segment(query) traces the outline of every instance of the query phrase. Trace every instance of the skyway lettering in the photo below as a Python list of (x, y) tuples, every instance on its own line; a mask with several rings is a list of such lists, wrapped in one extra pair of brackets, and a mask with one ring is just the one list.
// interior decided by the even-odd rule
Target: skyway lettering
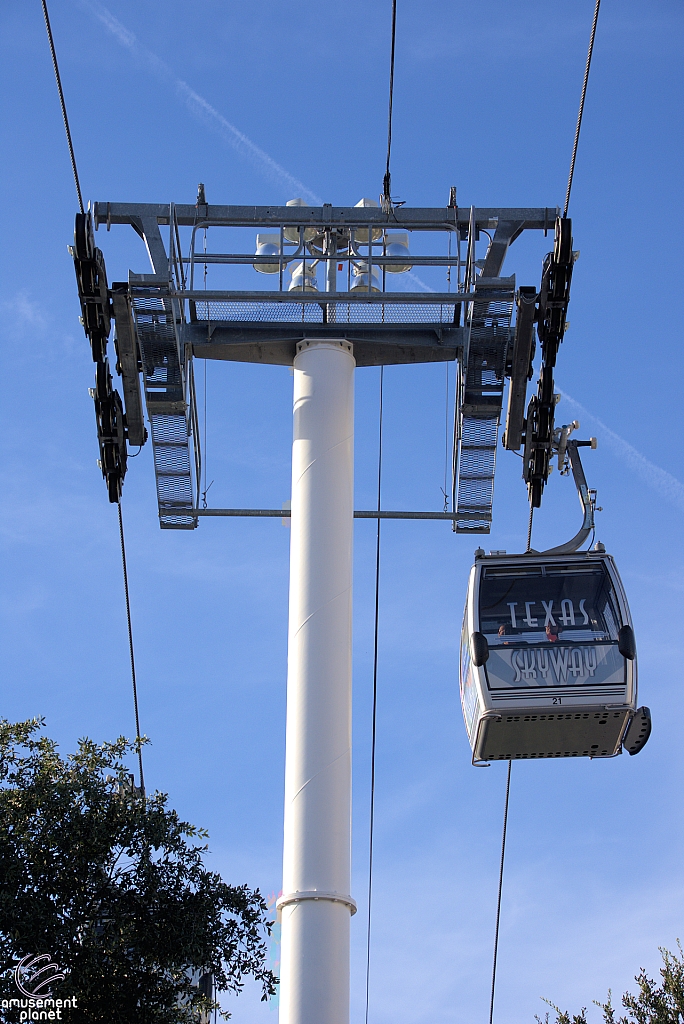
[(625, 682), (625, 660), (618, 650), (617, 644), (579, 645), (557, 644), (540, 646), (524, 645), (505, 645), (490, 648), (490, 654), (486, 669), (489, 686), (494, 689), (513, 687), (543, 687), (597, 685), (618, 685)]
[(536, 679), (539, 674), (545, 681), (551, 668), (558, 683), (566, 683), (569, 674), (578, 681), (580, 677), (594, 677), (597, 665), (596, 650), (590, 647), (580, 648), (561, 647), (550, 649), (526, 650), (518, 649), (512, 652), (511, 664), (515, 672), (513, 682), (517, 683), (524, 679), (529, 680)]

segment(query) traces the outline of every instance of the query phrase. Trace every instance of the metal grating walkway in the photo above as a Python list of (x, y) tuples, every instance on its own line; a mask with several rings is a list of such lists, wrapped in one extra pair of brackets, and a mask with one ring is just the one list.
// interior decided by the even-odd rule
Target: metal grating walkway
[(190, 404), (186, 400), (186, 379), (180, 359), (171, 300), (149, 294), (142, 296), (133, 294), (132, 306), (141, 352), (146, 403), (151, 432), (160, 522), (162, 529), (194, 529), (197, 525), (197, 518), (174, 510), (194, 507), (193, 464), (191, 453), (191, 421), (188, 414)]
[(453, 326), (457, 307), (451, 303), (418, 303), (384, 302), (326, 303), (323, 292), (319, 302), (302, 303), (292, 302), (224, 302), (218, 301), (196, 302), (196, 313), (198, 321), (250, 321), (290, 323), (309, 322), (315, 323), (332, 322), (343, 324), (377, 324), (434, 323)]
[(495, 468), (498, 433), (503, 397), (506, 354), (511, 333), (511, 321), (514, 297), (508, 280), (499, 300), (474, 301), (471, 305), (467, 322), (468, 338), (464, 355), (463, 383), (458, 418), (458, 457), (455, 489), (457, 493), (455, 531), (463, 533), (488, 533), (491, 527)]

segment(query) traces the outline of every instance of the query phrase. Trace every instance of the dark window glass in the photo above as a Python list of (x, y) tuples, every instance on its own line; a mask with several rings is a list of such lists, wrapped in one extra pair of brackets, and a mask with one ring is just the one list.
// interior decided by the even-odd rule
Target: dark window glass
[(480, 583), (480, 630), (486, 635), (490, 646), (549, 643), (567, 642), (616, 641), (621, 622), (616, 596), (605, 566), (599, 563), (585, 566), (559, 565), (511, 567), (500, 566), (484, 567)]

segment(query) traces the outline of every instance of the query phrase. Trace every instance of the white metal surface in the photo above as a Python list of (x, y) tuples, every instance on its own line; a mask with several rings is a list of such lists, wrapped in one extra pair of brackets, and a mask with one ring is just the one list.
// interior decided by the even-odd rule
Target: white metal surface
[(292, 484), (283, 889), (278, 905), (282, 918), (280, 985), (280, 1024), (349, 1024), (349, 954), (350, 918), (356, 907), (350, 895), (351, 855), (351, 644), (353, 505), (353, 387), (355, 362), (351, 345), (347, 341), (301, 342), (294, 363), (294, 425)]

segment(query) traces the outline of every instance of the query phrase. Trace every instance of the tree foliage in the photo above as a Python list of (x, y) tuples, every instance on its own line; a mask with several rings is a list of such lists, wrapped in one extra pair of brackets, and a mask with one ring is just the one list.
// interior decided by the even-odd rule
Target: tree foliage
[(77, 752), (62, 759), (55, 743), (40, 732), (43, 721), (36, 719), (14, 725), (0, 719), (0, 953), (5, 966), (3, 996), (18, 996), (10, 978), (13, 962), (28, 954), (49, 953), (67, 975), (53, 994), (62, 998), (79, 997), (73, 1018), (84, 1024), (106, 1021), (110, 1024), (175, 1024), (198, 1019), (198, 1011), (209, 1006), (191, 982), (191, 972), (213, 973), (217, 990), (238, 993), (249, 975), (261, 984), (263, 1000), (275, 992), (276, 979), (266, 966), (268, 923), (266, 905), (258, 889), (230, 885), (202, 865), (207, 833), (179, 819), (161, 792), (142, 800), (121, 760), (137, 748), (123, 738), (99, 745), (87, 739), (80, 740)]
[[(677, 940), (678, 954), (660, 947), (663, 965), (660, 969), (661, 981), (659, 985), (642, 969), (635, 977), (638, 987), (638, 993), (626, 992), (622, 998), (622, 1008), (628, 1012), (620, 1017), (613, 1006), (610, 991), (605, 1003), (594, 1001), (601, 1010), (605, 1024), (684, 1024), (684, 954), (679, 940)], [(573, 1016), (550, 1003), (556, 1015), (555, 1024), (587, 1024), (586, 1006)], [(537, 1017), (538, 1024), (548, 1024), (549, 1016), (547, 1012), (544, 1023)]]

